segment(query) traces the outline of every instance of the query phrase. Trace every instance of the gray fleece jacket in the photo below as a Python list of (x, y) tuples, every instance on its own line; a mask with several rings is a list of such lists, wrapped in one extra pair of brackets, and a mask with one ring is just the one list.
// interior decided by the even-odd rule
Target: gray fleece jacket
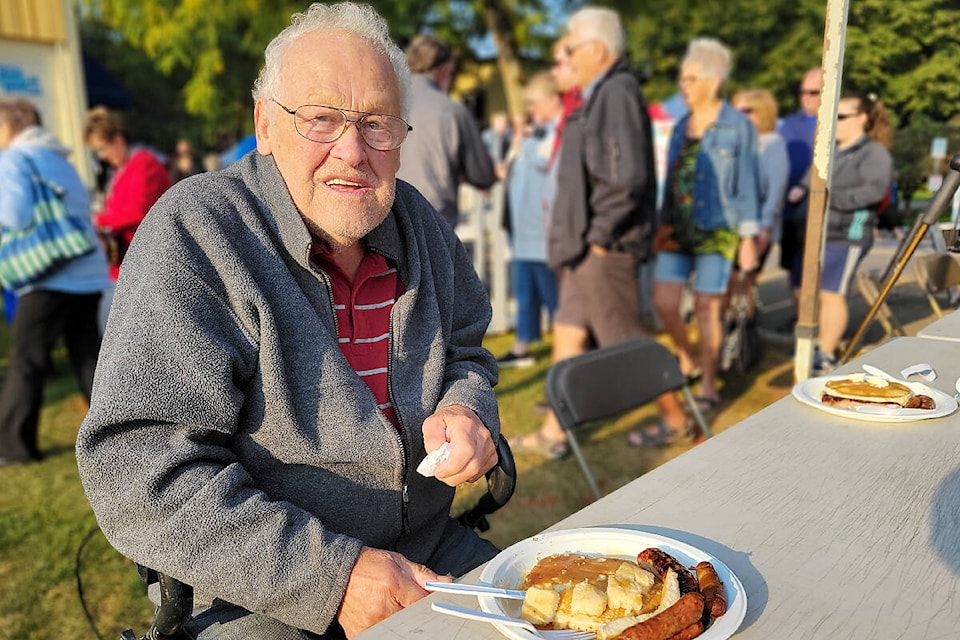
[(159, 200), (138, 230), (121, 272), (99, 361), (91, 407), (78, 436), (76, 452), (82, 483), (105, 536), (125, 556), (190, 584), (200, 592), (320, 634), (334, 619), (361, 545), (394, 550), (441, 573), (461, 574), (492, 556), (490, 545), (448, 518), (454, 490), (435, 479), (420, 477), (414, 469), (425, 454), (420, 424), (439, 407), (464, 404), (499, 438), (495, 360), (480, 344), (491, 316), (489, 301), (465, 251), (450, 228), (412, 187), (399, 181), (391, 214), (367, 237), (367, 246), (395, 264), (407, 290), (396, 301), (391, 317), (389, 389), (403, 428), (398, 432), (382, 414), (371, 392), (340, 352), (327, 277), (309, 263), (311, 239), (272, 158), (252, 153), (224, 171), (199, 175), (180, 182)]

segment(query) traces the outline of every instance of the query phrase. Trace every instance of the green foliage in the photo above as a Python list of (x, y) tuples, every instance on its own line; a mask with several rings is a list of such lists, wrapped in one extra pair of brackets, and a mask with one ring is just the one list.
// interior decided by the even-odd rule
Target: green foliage
[(787, 2), (780, 0), (643, 0), (616, 0), (605, 4), (621, 10), (627, 31), (627, 46), (635, 63), (651, 75), (645, 91), (651, 100), (663, 99), (675, 92), (680, 62), (690, 39), (705, 36), (717, 38), (729, 46), (734, 53), (734, 64), (728, 90), (732, 91), (747, 86), (762, 86), (790, 99), (781, 102), (781, 109), (794, 108), (793, 95), (799, 78), (806, 69), (820, 62), (823, 28), (823, 4), (811, 1)]
[[(134, 114), (150, 114), (162, 104), (168, 112), (163, 124), (193, 131), (188, 136), (209, 147), (225, 139), (231, 141), (253, 131), (250, 90), (262, 64), (265, 45), (289, 22), (291, 15), (309, 6), (301, 0), (221, 0), (215, 3), (202, 0), (78, 0), (84, 35), (84, 45), (117, 75), (135, 97)], [(450, 3), (433, 0), (375, 0), (369, 3), (387, 18), (396, 41), (404, 46), (417, 32), (430, 31), (449, 40), (461, 58), (473, 57), (471, 43), (487, 35), (484, 11), (490, 0), (458, 0)], [(548, 21), (544, 0), (528, 0), (508, 4), (510, 33), (502, 40), (524, 50), (545, 51), (552, 36), (541, 28)], [(182, 132), (170, 132), (161, 126), (143, 133), (163, 137), (161, 148), (169, 147)]]
[[(45, 390), (45, 403), (41, 415), (40, 446), (47, 456), (41, 463), (0, 468), (0, 622), (0, 640), (79, 638), (93, 638), (79, 599), (75, 572), (77, 555), (81, 548), (79, 570), (85, 601), (103, 638), (116, 638), (126, 627), (146, 631), (152, 611), (133, 564), (111, 548), (97, 529), (96, 521), (81, 488), (72, 446), (86, 407), (71, 376), (65, 352), (58, 350), (54, 359), (55, 371)], [(0, 351), (7, 353), (8, 327), (0, 324)]]
[[(184, 132), (208, 146), (224, 138), (232, 140), (252, 131), (250, 88), (259, 69), (265, 44), (289, 22), (289, 15), (308, 6), (303, 0), (80, 0), (85, 47), (102, 51), (99, 59), (119, 75), (135, 97), (137, 120), (144, 124), (144, 139), (159, 138), (163, 149)], [(650, 77), (644, 92), (654, 101), (675, 93), (679, 64), (689, 40), (698, 36), (715, 36), (733, 49), (734, 65), (728, 91), (750, 86), (767, 87), (778, 97), (781, 114), (797, 109), (796, 86), (805, 69), (821, 64), (826, 2), (817, 0), (603, 0), (624, 15), (628, 53), (634, 65)], [(954, 0), (859, 0), (850, 4), (843, 73), (844, 88), (877, 93), (903, 127), (919, 116), (942, 123), (960, 115), (960, 83), (955, 82), (956, 59), (960, 59), (960, 35), (954, 27), (960, 20), (960, 9)], [(497, 25), (500, 56), (501, 72), (521, 53), (528, 59), (549, 61), (549, 48), (559, 26), (556, 13), (566, 14), (581, 3), (577, 0), (504, 2), (496, 0), (374, 0), (371, 4), (387, 18), (396, 40), (402, 45), (418, 32), (430, 31), (449, 40), (462, 58), (470, 59), (477, 42), (487, 36), (491, 25)], [(917, 170), (913, 156), (899, 153), (897, 166), (902, 175)]]
[(908, 208), (913, 194), (925, 187), (928, 176), (937, 169), (941, 173), (946, 171), (949, 157), (940, 161), (936, 168), (930, 154), (932, 140), (937, 137), (946, 137), (948, 141), (948, 150), (955, 152), (960, 150), (960, 127), (937, 122), (924, 115), (920, 115), (911, 119), (908, 124), (895, 131), (892, 153), (897, 174), (897, 184), (903, 201)]

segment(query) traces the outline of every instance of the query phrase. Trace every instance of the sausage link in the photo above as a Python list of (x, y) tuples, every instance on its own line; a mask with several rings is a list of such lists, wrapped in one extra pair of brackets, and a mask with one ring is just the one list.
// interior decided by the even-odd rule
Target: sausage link
[(718, 575), (715, 569), (711, 563), (704, 561), (696, 565), (696, 575), (699, 583), (700, 591), (704, 597), (705, 601), (705, 612), (709, 614), (713, 619), (722, 616), (726, 611), (726, 603), (723, 588), (723, 584)]
[(704, 632), (704, 625), (702, 621), (698, 621), (670, 637), (668, 640), (692, 640)]
[(659, 576), (661, 580), (665, 578), (668, 569), (673, 569), (677, 575), (681, 595), (699, 591), (697, 581), (692, 573), (670, 554), (656, 547), (650, 547), (638, 554), (637, 559), (639, 566)]
[(696, 591), (681, 596), (679, 601), (662, 612), (625, 630), (620, 636), (620, 640), (668, 640), (673, 636), (698, 622), (703, 614), (704, 600), (702, 595)]

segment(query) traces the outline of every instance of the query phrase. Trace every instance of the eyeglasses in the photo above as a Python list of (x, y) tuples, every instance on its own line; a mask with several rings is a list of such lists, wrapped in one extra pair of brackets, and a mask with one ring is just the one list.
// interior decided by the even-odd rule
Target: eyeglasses
[[(292, 110), (272, 98), (270, 99), (288, 113), (294, 116), (295, 129), (303, 138), (319, 143), (327, 143), (336, 141), (342, 136), (349, 124), (354, 124), (366, 144), (376, 150), (387, 151), (399, 148), (413, 128), (401, 118), (384, 114), (376, 114), (321, 105), (302, 105)], [(347, 118), (347, 113), (359, 114), (358, 118), (353, 119)]]
[(572, 56), (575, 50), (596, 40), (596, 38), (589, 38), (578, 43), (571, 45), (564, 45), (563, 50), (564, 54), (568, 57)]
[(822, 92), (818, 89), (802, 89), (798, 92), (802, 95), (819, 96)]
[(836, 117), (838, 121), (842, 121), (847, 119), (861, 115), (858, 111), (854, 113), (838, 113)]

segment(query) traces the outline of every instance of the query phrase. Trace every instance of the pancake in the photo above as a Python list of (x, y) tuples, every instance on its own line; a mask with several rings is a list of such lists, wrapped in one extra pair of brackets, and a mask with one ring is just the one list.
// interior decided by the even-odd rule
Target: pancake
[(878, 376), (868, 376), (864, 374), (855, 374), (847, 378), (839, 378), (826, 381), (819, 400), (824, 404), (837, 407), (854, 409), (859, 405), (870, 405), (897, 408), (910, 408), (931, 409), (935, 408), (935, 404), (930, 396), (914, 394), (910, 388), (899, 382), (886, 380)]
[(865, 376), (858, 374), (848, 378), (829, 380), (825, 383), (823, 392), (834, 397), (869, 403), (894, 403), (904, 406), (914, 394), (906, 385), (898, 382), (885, 380), (877, 376)]

